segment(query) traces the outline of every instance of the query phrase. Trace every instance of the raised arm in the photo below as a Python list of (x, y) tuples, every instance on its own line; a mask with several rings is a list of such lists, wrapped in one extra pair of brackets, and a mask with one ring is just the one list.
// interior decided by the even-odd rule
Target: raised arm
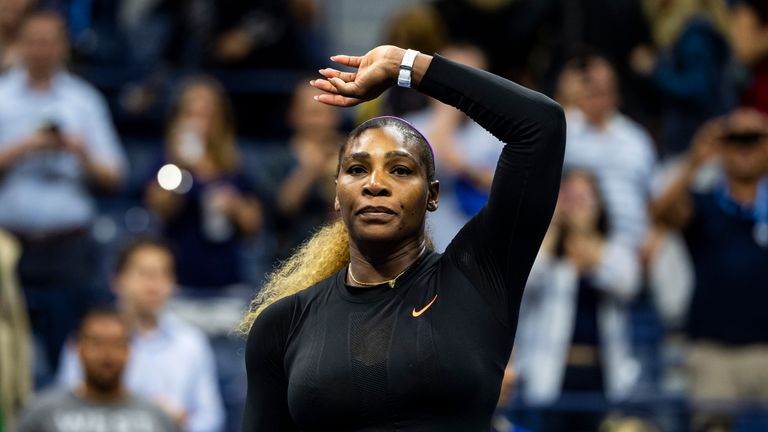
[[(548, 98), (493, 74), (455, 63), (441, 57), (420, 54), (413, 65), (412, 81), (418, 90), (462, 111), (506, 144), (499, 160), (487, 205), (460, 232), (445, 252), (446, 258), (454, 260), (488, 301), (496, 315), (504, 322), (513, 326), (525, 282), (551, 218), (559, 188), (565, 141), (565, 120), (561, 107)], [(328, 93), (315, 97), (320, 102), (341, 106), (350, 106), (376, 97), (395, 83), (405, 50), (390, 46), (378, 47), (361, 57), (335, 56), (332, 61), (358, 69), (351, 73), (328, 69), (320, 70), (327, 80), (314, 80), (310, 84)]]
[(511, 328), (515, 325), (524, 287), (529, 273), (551, 219), (559, 189), (565, 143), (565, 119), (559, 105), (542, 95), (492, 74), (453, 63), (440, 57), (435, 57), (419, 86), (420, 91), (458, 108), (505, 143), (495, 172), (488, 203), (458, 234), (446, 250), (445, 256), (456, 263), (485, 298), (494, 314)]

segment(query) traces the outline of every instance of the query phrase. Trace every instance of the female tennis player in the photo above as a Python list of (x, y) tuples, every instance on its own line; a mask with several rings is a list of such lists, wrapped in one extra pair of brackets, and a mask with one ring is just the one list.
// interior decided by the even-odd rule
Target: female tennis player
[(310, 83), (325, 93), (315, 97), (320, 103), (348, 107), (375, 98), (397, 82), (460, 109), (506, 144), (499, 160), (487, 205), (461, 230), (443, 254), (432, 252), (425, 230), (426, 212), (438, 209), (438, 190), (432, 152), (425, 138), (405, 121), (391, 117), (374, 118), (354, 129), (340, 150), (335, 205), (341, 220), (322, 229), (273, 274), (243, 322), (250, 331), (245, 354), (249, 381), (243, 431), (335, 431), (358, 430), (441, 431), (487, 431), (513, 343), (519, 307), (526, 279), (552, 215), (559, 188), (564, 149), (565, 122), (561, 107), (546, 97), (497, 76), (450, 61), (391, 46), (379, 46), (361, 57), (340, 55), (330, 58), (337, 63), (357, 70), (350, 73), (328, 68), (320, 71), (324, 78)]

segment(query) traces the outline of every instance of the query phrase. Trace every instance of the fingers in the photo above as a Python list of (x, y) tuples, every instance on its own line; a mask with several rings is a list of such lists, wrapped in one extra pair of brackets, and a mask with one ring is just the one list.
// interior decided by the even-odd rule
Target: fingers
[(359, 86), (354, 82), (345, 82), (341, 79), (336, 77), (332, 77), (326, 80), (319, 79), (310, 81), (310, 84), (316, 88), (329, 93), (339, 94), (344, 96), (353, 97), (359, 96), (360, 90)]
[(339, 91), (331, 83), (326, 80), (320, 79), (310, 80), (310, 85), (322, 91), (335, 94)]
[(332, 68), (326, 68), (319, 70), (320, 74), (329, 79), (335, 77), (339, 78), (346, 82), (353, 82), (356, 78), (356, 73), (346, 72), (342, 72)]
[(327, 94), (315, 96), (315, 100), (324, 104), (342, 107), (349, 107), (354, 106), (362, 102), (362, 100), (357, 98), (347, 97), (341, 95)]
[(361, 65), (362, 57), (356, 56), (340, 55), (330, 56), (331, 60), (336, 63), (347, 66), (357, 68)]
[(337, 77), (332, 77), (327, 80), (335, 87), (339, 94), (346, 96), (350, 96), (354, 97), (359, 95), (359, 87), (357, 83), (353, 82), (347, 82)]
[(353, 97), (345, 96), (340, 94), (338, 89), (328, 81), (319, 79), (310, 81), (310, 85), (327, 93), (325, 94), (315, 96), (315, 100), (329, 105), (345, 107), (353, 106), (359, 104), (363, 100)]

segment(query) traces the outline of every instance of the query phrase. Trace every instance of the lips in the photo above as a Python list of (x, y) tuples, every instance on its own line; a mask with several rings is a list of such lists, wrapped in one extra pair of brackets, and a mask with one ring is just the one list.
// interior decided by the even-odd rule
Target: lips
[(396, 215), (395, 211), (387, 207), (381, 206), (366, 206), (356, 212), (356, 214), (360, 215), (365, 214), (385, 214)]

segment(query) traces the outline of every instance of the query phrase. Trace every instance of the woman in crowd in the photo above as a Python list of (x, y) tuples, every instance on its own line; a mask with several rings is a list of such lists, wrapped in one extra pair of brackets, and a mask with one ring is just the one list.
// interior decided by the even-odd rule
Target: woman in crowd
[[(572, 171), (565, 176), (554, 217), (532, 269), (522, 302), (514, 359), (514, 364), (521, 386), (523, 400), (528, 404), (545, 407), (557, 401), (562, 393), (583, 393), (602, 394), (615, 401), (628, 396), (639, 376), (639, 366), (630, 353), (630, 336), (627, 305), (639, 287), (639, 272), (637, 260), (630, 250), (607, 241), (608, 225), (607, 215), (594, 177), (586, 171)], [(588, 412), (578, 414), (564, 413), (560, 415), (549, 413), (541, 417), (540, 430), (597, 430), (602, 416)]]
[(504, 142), (488, 203), (466, 224), (442, 255), (432, 251), (425, 230), (426, 212), (438, 210), (438, 186), (431, 149), (421, 133), (402, 120), (391, 117), (373, 118), (353, 130), (339, 152), (335, 206), (341, 220), (324, 228), (270, 277), (243, 324), (249, 335), (246, 351), (248, 383), (244, 431), (332, 430), (487, 431), (498, 398), (503, 373), (511, 351), (523, 287), (551, 217), (560, 184), (566, 125), (561, 107), (545, 97), (492, 74), (438, 57), (390, 46), (379, 46), (361, 57), (335, 56), (331, 60), (356, 69), (356, 73), (322, 69), (324, 79), (312, 80), (312, 85), (327, 93), (315, 97), (319, 102), (348, 107), (377, 97), (396, 82), (462, 110)]
[(161, 220), (164, 234), (173, 246), (177, 261), (178, 283), (183, 286), (202, 287), (219, 287), (242, 282), (239, 251), (240, 239), (259, 232), (263, 221), (261, 205), (248, 186), (240, 171), (232, 111), (223, 90), (218, 83), (208, 78), (196, 78), (185, 83), (172, 107), (167, 130), (163, 167), (158, 173), (161, 181), (164, 173), (173, 172), (180, 176), (180, 181), (170, 186), (154, 180), (150, 181), (146, 189), (145, 199), (148, 206)]

